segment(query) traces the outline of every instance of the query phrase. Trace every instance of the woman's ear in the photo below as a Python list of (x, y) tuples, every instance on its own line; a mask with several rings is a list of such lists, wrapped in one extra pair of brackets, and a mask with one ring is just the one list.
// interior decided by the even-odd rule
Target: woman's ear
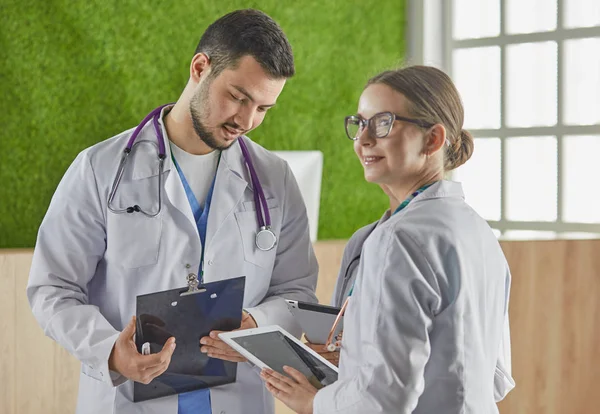
[(197, 83), (198, 83), (204, 75), (205, 78), (208, 74), (210, 69), (210, 58), (204, 53), (197, 53), (192, 59), (190, 66), (190, 79)]
[(426, 140), (424, 148), (424, 151), (427, 156), (431, 155), (442, 149), (445, 143), (446, 139), (446, 131), (445, 127), (441, 124), (435, 124), (427, 131), (426, 136)]

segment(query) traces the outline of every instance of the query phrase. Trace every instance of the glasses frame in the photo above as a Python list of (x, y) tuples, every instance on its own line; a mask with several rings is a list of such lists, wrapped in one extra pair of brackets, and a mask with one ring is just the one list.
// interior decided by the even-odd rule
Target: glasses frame
[[(414, 124), (427, 129), (435, 125), (421, 120), (406, 117), (387, 111), (374, 114), (371, 118), (367, 119), (364, 118), (359, 115), (354, 115), (346, 116), (344, 121), (345, 131), (348, 138), (353, 141), (359, 140), (358, 139), (366, 127), (374, 138), (384, 138), (389, 135), (393, 127), (394, 121), (402, 121)], [(373, 119), (384, 114), (392, 117), (392, 121), (388, 130), (384, 135), (378, 136), (376, 133), (376, 128), (372, 122)], [(359, 133), (354, 137), (351, 136), (348, 130), (348, 124), (349, 120), (358, 120), (360, 133)]]

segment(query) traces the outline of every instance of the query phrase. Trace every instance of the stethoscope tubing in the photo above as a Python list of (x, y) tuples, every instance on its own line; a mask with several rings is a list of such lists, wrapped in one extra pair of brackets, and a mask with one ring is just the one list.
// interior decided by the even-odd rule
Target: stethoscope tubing
[[(164, 108), (173, 104), (169, 103), (158, 107), (151, 111), (140, 123), (135, 129), (128, 141), (122, 155), (108, 199), (108, 206), (109, 210), (115, 213), (126, 213), (140, 212), (149, 217), (154, 217), (158, 215), (162, 208), (162, 175), (164, 168), (164, 161), (166, 157), (166, 148), (163, 135), (158, 120), (160, 113)], [(126, 163), (135, 145), (137, 145), (136, 141), (144, 126), (151, 121), (156, 134), (158, 149), (159, 166), (158, 183), (158, 210), (154, 213), (149, 213), (142, 210), (140, 206), (136, 205), (122, 209), (115, 209), (111, 206), (123, 176)], [(259, 180), (247, 147), (242, 137), (238, 137), (238, 142), (242, 151), (244, 160), (248, 168), (253, 188), (259, 230), (266, 229), (270, 231), (271, 225), (271, 219), (265, 195)]]
[[(245, 162), (247, 164), (251, 178), (252, 184), (255, 190), (254, 193), (257, 215), (257, 219), (260, 229), (265, 228), (269, 229), (271, 226), (271, 220), (265, 196), (258, 178), (258, 176), (251, 160), (249, 152), (245, 143), (241, 137), (238, 138), (239, 144), (243, 153)], [(263, 217), (263, 209), (264, 211), (264, 220)], [(262, 203), (262, 209), (260, 208)]]

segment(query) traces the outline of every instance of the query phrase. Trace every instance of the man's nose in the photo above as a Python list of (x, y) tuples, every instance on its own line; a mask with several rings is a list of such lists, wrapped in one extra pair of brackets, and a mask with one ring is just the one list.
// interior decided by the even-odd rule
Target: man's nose
[(249, 108), (242, 108), (238, 113), (235, 119), (235, 121), (243, 131), (251, 130), (256, 112), (254, 108), (247, 107)]

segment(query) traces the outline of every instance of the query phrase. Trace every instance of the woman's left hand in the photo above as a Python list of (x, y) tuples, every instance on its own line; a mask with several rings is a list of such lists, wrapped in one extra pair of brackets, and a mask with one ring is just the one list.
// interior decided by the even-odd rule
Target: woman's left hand
[(263, 369), (261, 373), (261, 377), (266, 383), (266, 387), (268, 391), (294, 411), (299, 414), (313, 414), (313, 401), (316, 394), (317, 390), (302, 373), (288, 366), (284, 366), (283, 369), (291, 378), (269, 369)]

